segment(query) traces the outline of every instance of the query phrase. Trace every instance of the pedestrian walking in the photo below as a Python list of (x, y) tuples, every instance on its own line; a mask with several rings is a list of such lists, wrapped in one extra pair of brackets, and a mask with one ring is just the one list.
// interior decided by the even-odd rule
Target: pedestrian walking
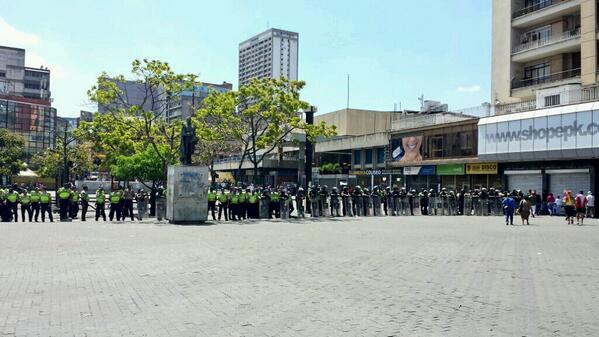
[(513, 221), (515, 206), (514, 200), (512, 196), (508, 193), (506, 193), (506, 195), (503, 200), (502, 203), (503, 210), (505, 217), (505, 224), (508, 225), (513, 225)]
[(522, 198), (519, 205), (519, 213), (522, 221), (522, 225), (524, 225), (526, 220), (526, 224), (530, 226), (529, 219), (531, 215), (531, 210), (533, 209), (531, 203), (526, 199), (528, 198)]
[(586, 196), (585, 196), (583, 191), (579, 191), (579, 193), (576, 197), (575, 201), (576, 211), (576, 215), (577, 225), (583, 225), (586, 212), (587, 201)]
[(591, 191), (588, 191), (586, 198), (587, 200), (587, 211), (586, 216), (590, 218), (594, 218), (595, 217), (594, 210), (594, 196)]
[(556, 215), (555, 214), (556, 203), (556, 199), (553, 194), (553, 193), (549, 192), (547, 198), (546, 197), (547, 206), (550, 216)]
[(563, 203), (566, 215), (566, 221), (569, 225), (574, 223), (574, 218), (576, 213), (575, 208), (575, 201), (574, 196), (573, 196), (571, 191), (565, 191), (563, 199)]

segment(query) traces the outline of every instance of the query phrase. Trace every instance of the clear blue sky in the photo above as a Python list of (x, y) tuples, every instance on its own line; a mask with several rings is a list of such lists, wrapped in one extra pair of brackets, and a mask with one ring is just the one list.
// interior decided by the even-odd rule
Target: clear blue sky
[(0, 0), (0, 44), (27, 48), (29, 66), (47, 65), (53, 70), (52, 89), (54, 105), (62, 116), (77, 116), (80, 110), (91, 110), (85, 92), (94, 84), (94, 78), (103, 71), (113, 74), (126, 73), (133, 58), (154, 58), (168, 61), (176, 71), (199, 73), (201, 80), (208, 82), (230, 81), (237, 88), (238, 43), (264, 30), (268, 26), (295, 31), (300, 34), (299, 77), (307, 82), (302, 98), (319, 107), (321, 113), (346, 107), (346, 74), (351, 76), (350, 107), (392, 111), (394, 103), (402, 102), (402, 108), (419, 108), (418, 96), (423, 93), (426, 99), (440, 100), (455, 108), (475, 106), (489, 100), (491, 48), (491, 2), (487, 0), (457, 0), (409, 1), (405, 0), (353, 1), (330, 0), (280, 1), (269, 0), (255, 1), (186, 1), (96, 0), (26, 1)]

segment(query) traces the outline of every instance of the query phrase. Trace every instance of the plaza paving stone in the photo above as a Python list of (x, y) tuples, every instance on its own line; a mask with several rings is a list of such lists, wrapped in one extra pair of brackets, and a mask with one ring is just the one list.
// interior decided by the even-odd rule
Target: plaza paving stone
[(536, 218), (531, 226), (505, 226), (499, 217), (386, 217), (380, 218), (222, 223), (210, 226), (176, 226), (149, 221), (139, 222), (0, 223), (0, 336), (412, 336), (599, 336), (599, 222), (591, 221), (585, 226), (567, 226), (561, 218)]

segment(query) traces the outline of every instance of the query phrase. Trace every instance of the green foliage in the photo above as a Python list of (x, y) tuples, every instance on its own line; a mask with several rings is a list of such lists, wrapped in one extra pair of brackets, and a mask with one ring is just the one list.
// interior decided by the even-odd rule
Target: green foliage
[(340, 164), (336, 163), (326, 163), (320, 166), (319, 170), (320, 174), (340, 174), (342, 171)]
[(17, 174), (24, 169), (24, 161), (26, 154), (24, 147), (24, 141), (22, 137), (16, 134), (10, 132), (5, 129), (0, 129), (0, 176), (8, 176)]
[(126, 181), (138, 180), (141, 181), (160, 181), (164, 180), (160, 156), (174, 158), (169, 164), (176, 164), (175, 156), (167, 152), (173, 150), (167, 146), (159, 145), (160, 157), (151, 145), (147, 145), (146, 149), (131, 156), (122, 155), (115, 158), (114, 163), (111, 167), (111, 173), (116, 179)]
[[(32, 166), (36, 168), (38, 175), (45, 178), (56, 178), (64, 167), (64, 161), (65, 147), (63, 142), (59, 140), (55, 149), (49, 149), (35, 154), (32, 158)], [(70, 162), (69, 170), (71, 174), (78, 175), (82, 175), (92, 170), (93, 166), (90, 146), (86, 144), (78, 144), (74, 146), (67, 145), (66, 148), (67, 162)]]
[[(145, 59), (133, 61), (131, 69), (132, 81), (142, 85), (145, 89), (142, 95), (142, 104), (134, 104), (129, 102), (127, 93), (122, 91), (117, 83), (123, 83), (127, 79), (122, 75), (111, 77), (104, 73), (97, 78), (97, 84), (88, 91), (88, 95), (91, 100), (108, 108), (108, 113), (103, 115), (98, 114), (92, 122), (82, 124), (77, 132), (78, 136), (91, 142), (95, 150), (105, 155), (105, 160), (110, 164), (116, 165), (118, 160), (123, 160), (122, 156), (134, 156), (138, 155), (157, 161), (162, 169), (162, 173), (159, 180), (166, 180), (167, 165), (178, 162), (179, 156), (178, 152), (182, 122), (178, 121), (168, 123), (165, 115), (167, 107), (177, 103), (181, 93), (198, 85), (197, 76), (192, 74), (176, 74), (166, 62)], [(149, 156), (145, 151), (154, 151), (153, 156)]]

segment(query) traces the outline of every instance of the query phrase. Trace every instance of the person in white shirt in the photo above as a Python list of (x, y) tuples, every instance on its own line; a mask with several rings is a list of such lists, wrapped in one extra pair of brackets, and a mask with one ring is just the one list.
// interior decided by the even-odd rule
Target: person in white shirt
[(587, 201), (587, 217), (590, 218), (594, 218), (594, 197), (591, 191), (589, 191), (586, 197)]
[(561, 214), (562, 205), (563, 205), (561, 197), (558, 195), (557, 197), (556, 195), (555, 210), (554, 215), (560, 216)]

